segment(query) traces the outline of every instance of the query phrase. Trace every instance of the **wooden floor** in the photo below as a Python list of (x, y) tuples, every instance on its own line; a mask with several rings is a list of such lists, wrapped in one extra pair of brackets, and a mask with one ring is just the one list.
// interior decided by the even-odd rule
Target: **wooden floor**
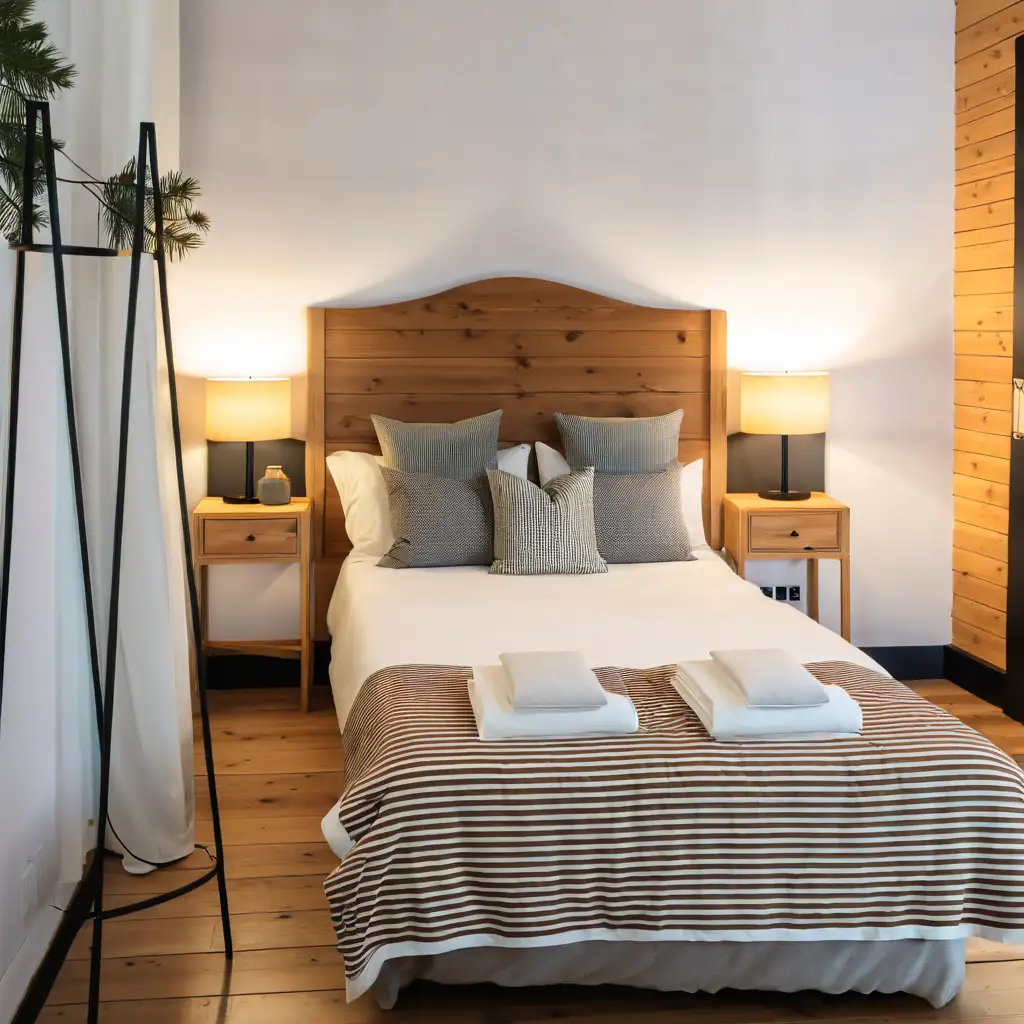
[[(216, 754), (236, 955), (230, 972), (224, 966), (215, 886), (208, 886), (173, 903), (106, 925), (101, 1019), (106, 1024), (363, 1024), (378, 1021), (393, 1024), (523, 1024), (556, 1019), (581, 1024), (615, 1024), (619, 1022), (709, 1024), (821, 1020), (849, 1024), (979, 1020), (995, 1024), (1024, 1024), (1024, 960), (1000, 960), (1024, 951), (977, 943), (971, 956), (992, 961), (969, 964), (965, 991), (948, 1007), (938, 1012), (912, 997), (842, 997), (736, 994), (702, 997), (613, 989), (574, 988), (515, 990), (482, 987), (447, 989), (422, 983), (404, 994), (396, 1011), (380, 1011), (369, 996), (347, 1006), (341, 958), (336, 952), (321, 883), (336, 861), (320, 836), (319, 820), (340, 794), (340, 747), (337, 723), (326, 692), (317, 692), (320, 706), (307, 716), (296, 711), (297, 691), (261, 691), (212, 693)], [(948, 682), (914, 684), (919, 691), (975, 727), (1011, 754), (1024, 755), (1024, 727)], [(88, 928), (79, 937), (39, 1020), (82, 1023), (87, 985)], [(201, 874), (207, 857), (199, 851), (186, 862), (157, 876), (130, 877), (114, 861), (107, 874), (107, 892), (122, 903)], [(201, 779), (198, 784), (199, 841), (211, 841), (208, 800)]]

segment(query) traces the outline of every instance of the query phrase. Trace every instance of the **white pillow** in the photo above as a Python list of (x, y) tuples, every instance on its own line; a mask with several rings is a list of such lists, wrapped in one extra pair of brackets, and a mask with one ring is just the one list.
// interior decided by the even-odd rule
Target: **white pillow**
[(540, 485), (544, 487), (554, 478), (571, 472), (571, 467), (560, 452), (542, 442), (536, 442), (535, 447)]
[[(703, 511), (703, 458), (686, 464), (680, 475), (681, 503), (682, 514), (692, 548), (707, 547), (704, 528)], [(561, 453), (542, 442), (536, 442), (535, 446), (540, 484), (544, 487), (553, 478), (570, 472), (571, 468)]]
[(530, 445), (524, 443), (505, 449), (500, 449), (497, 454), (497, 468), (503, 471), (524, 479), (528, 479), (528, 468), (530, 449)]
[(389, 551), (394, 542), (390, 519), (387, 490), (376, 457), (367, 453), (347, 451), (337, 451), (328, 456), (326, 462), (340, 496), (345, 518), (346, 531), (355, 552), (381, 557)]
[(682, 513), (692, 549), (708, 546), (705, 534), (703, 512), (703, 494), (704, 464), (702, 458), (685, 464), (680, 475), (681, 499)]

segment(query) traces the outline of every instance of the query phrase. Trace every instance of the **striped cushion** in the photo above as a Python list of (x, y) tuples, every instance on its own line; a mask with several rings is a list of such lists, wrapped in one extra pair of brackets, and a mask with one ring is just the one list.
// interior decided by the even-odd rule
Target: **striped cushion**
[(638, 563), (694, 560), (682, 511), (680, 478), (683, 468), (674, 460), (665, 470), (656, 473), (612, 474), (596, 473), (594, 481), (594, 518), (599, 551), (608, 563)]
[(678, 459), (678, 442), (683, 409), (662, 416), (643, 418), (622, 418), (618, 417), (596, 418), (554, 413), (568, 464), (575, 469), (592, 466), (600, 473), (626, 474), (659, 472)]
[(406, 472), (462, 479), (466, 479), (482, 474), (487, 466), (493, 464), (496, 457), (501, 410), (451, 424), (407, 423), (376, 415), (371, 416), (386, 466)]
[(517, 575), (605, 573), (608, 568), (597, 547), (593, 508), (593, 468), (555, 478), (544, 488), (500, 470), (488, 470), (494, 509), (494, 559), (490, 573)]
[(488, 565), (493, 558), (493, 513), (487, 479), (483, 474), (464, 480), (447, 477), (402, 472), (385, 466), (380, 471), (387, 489), (394, 543), (377, 564), (386, 568), (419, 568), (464, 565)]

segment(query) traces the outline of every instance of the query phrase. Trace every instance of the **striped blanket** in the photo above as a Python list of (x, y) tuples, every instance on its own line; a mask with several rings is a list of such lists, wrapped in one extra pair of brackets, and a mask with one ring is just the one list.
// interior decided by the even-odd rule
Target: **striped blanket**
[(807, 666), (823, 682), (844, 686), (863, 708), (864, 731), (857, 741), (726, 744), (714, 742), (668, 681), (672, 669), (598, 671), (606, 690), (629, 693), (642, 725), (634, 736), (607, 739), (485, 743), (478, 740), (465, 685), (469, 670), (446, 666), (400, 666), (379, 671), (363, 685), (344, 732), (347, 785), (337, 812), (354, 846), (324, 883), (348, 977), (350, 1000), (365, 992), (389, 959), (481, 946), (545, 946), (585, 940), (773, 940), (946, 938), (970, 935), (1024, 942), (1024, 772), (980, 734), (891, 679), (848, 663), (826, 662)]

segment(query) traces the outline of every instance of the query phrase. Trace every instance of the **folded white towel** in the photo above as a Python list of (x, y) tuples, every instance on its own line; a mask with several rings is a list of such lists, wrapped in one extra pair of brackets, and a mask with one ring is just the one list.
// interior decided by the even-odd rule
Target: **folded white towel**
[(511, 706), (508, 679), (502, 666), (473, 667), (473, 678), (468, 681), (468, 692), (481, 740), (495, 740), (597, 737), (626, 735), (637, 731), (639, 724), (635, 708), (629, 699), (619, 694), (606, 693), (607, 702), (604, 707), (583, 711), (521, 714)]
[(582, 654), (575, 651), (552, 651), (548, 652), (518, 652), (498, 654), (510, 684), (511, 703), (517, 711), (539, 712), (595, 709), (607, 705), (607, 696), (596, 675), (588, 666)]
[(749, 707), (809, 707), (827, 704), (828, 700), (824, 685), (786, 651), (779, 649), (747, 649), (740, 650), (710, 651), (711, 657), (741, 690)]
[(752, 708), (747, 706), (740, 690), (713, 660), (679, 663), (671, 682), (714, 739), (727, 742), (844, 739), (857, 738), (862, 728), (861, 708), (843, 688), (832, 685), (824, 687), (828, 697), (828, 704), (804, 708)]

